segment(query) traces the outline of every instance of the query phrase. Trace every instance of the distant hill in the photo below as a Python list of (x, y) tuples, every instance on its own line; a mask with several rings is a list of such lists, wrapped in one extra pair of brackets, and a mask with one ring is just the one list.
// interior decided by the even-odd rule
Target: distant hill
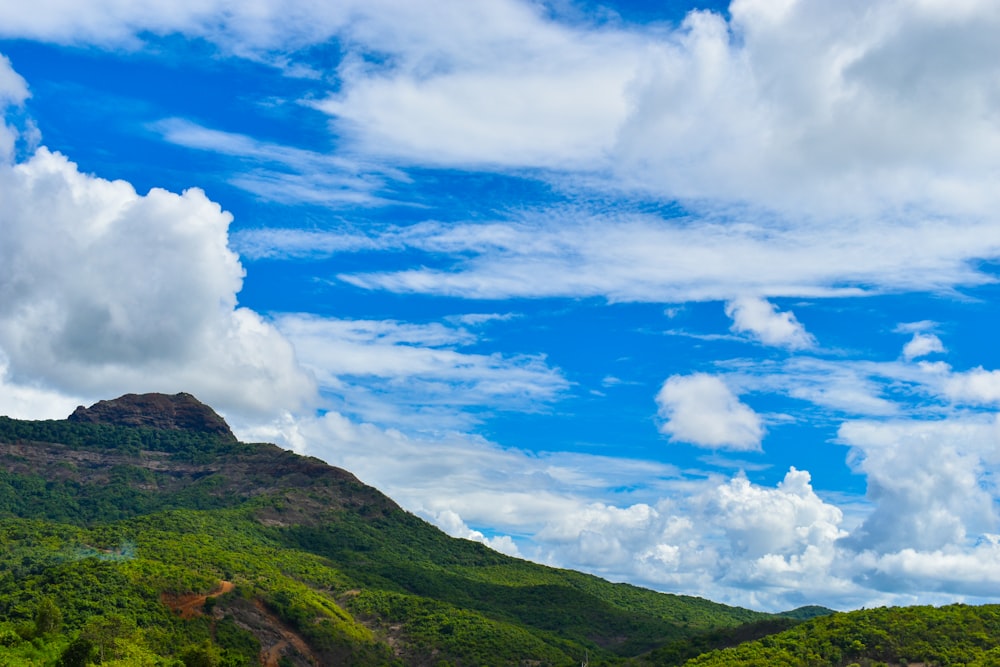
[(779, 616), (799, 620), (806, 620), (835, 613), (835, 610), (820, 606), (814, 605), (808, 605), (778, 614)]
[[(668, 595), (508, 557), (471, 541), (450, 538), (345, 471), (271, 445), (239, 443), (220, 416), (191, 395), (130, 395), (77, 410), (68, 420), (26, 421), (0, 417), (0, 665), (339, 665), (555, 665), (668, 664), (712, 648), (783, 630), (795, 621), (686, 596)], [(713, 633), (729, 633), (723, 643), (712, 643)]]

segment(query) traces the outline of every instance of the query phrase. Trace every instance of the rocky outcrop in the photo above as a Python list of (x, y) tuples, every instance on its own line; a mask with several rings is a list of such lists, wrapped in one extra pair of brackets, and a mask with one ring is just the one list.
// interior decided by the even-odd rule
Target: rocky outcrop
[(226, 421), (210, 407), (202, 403), (189, 393), (169, 395), (157, 393), (143, 394), (127, 394), (116, 399), (100, 401), (88, 408), (80, 406), (68, 417), (69, 421), (192, 431), (213, 434), (228, 440), (237, 441)]

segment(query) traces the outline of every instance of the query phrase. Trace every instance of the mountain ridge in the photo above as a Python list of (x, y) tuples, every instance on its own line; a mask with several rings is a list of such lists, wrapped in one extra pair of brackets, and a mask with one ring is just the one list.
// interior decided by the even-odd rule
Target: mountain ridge
[[(75, 641), (95, 641), (89, 625), (109, 615), (80, 609), (85, 603), (99, 608), (106, 595), (118, 595), (136, 629), (128, 642), (163, 659), (186, 660), (175, 647), (187, 645), (191, 655), (218, 655), (215, 664), (294, 664), (504, 665), (521, 663), (571, 665), (590, 655), (590, 664), (622, 664), (660, 646), (705, 632), (771, 616), (688, 596), (669, 595), (508, 557), (475, 542), (450, 538), (345, 471), (267, 443), (238, 443), (221, 417), (189, 395), (129, 395), (76, 410), (71, 419), (30, 422), (0, 417), (0, 541), (9, 548), (11, 572), (30, 573), (21, 582), (0, 576), (0, 626), (30, 622), (31, 612), (51, 597), (65, 610), (65, 632), (44, 645), (67, 652)], [(164, 599), (212, 599), (211, 610), (190, 620), (171, 615)], [(77, 591), (77, 575), (97, 568), (108, 581), (119, 581), (117, 594)], [(157, 623), (169, 629), (175, 640), (159, 644), (147, 638)], [(219, 640), (218, 626), (233, 631)], [(221, 582), (232, 586), (216, 597)]]

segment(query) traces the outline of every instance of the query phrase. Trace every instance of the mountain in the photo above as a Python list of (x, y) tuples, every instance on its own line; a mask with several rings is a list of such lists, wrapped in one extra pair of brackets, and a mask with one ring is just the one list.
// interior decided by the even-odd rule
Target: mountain
[(675, 664), (705, 650), (783, 630), (797, 622), (691, 597), (664, 594), (511, 558), (470, 541), (451, 538), (343, 470), (268, 444), (239, 442), (219, 415), (190, 395), (129, 395), (76, 410), (67, 420), (23, 421), (0, 416), (0, 665), (441, 665), (552, 665)]

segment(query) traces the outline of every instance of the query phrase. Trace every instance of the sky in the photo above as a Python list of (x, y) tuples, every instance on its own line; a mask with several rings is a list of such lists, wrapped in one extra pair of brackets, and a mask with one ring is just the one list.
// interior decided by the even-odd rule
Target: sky
[(131, 392), (190, 392), (222, 413), (243, 441), (270, 441), (343, 467), (442, 529), (512, 555), (666, 591), (773, 612), (813, 603), (837, 608), (1000, 601), (1000, 353), (996, 333), (1000, 319), (1000, 4), (985, 0), (735, 0), (731, 3), (621, 0), (344, 0), (0, 1), (0, 414), (27, 419), (65, 418), (76, 406)]

